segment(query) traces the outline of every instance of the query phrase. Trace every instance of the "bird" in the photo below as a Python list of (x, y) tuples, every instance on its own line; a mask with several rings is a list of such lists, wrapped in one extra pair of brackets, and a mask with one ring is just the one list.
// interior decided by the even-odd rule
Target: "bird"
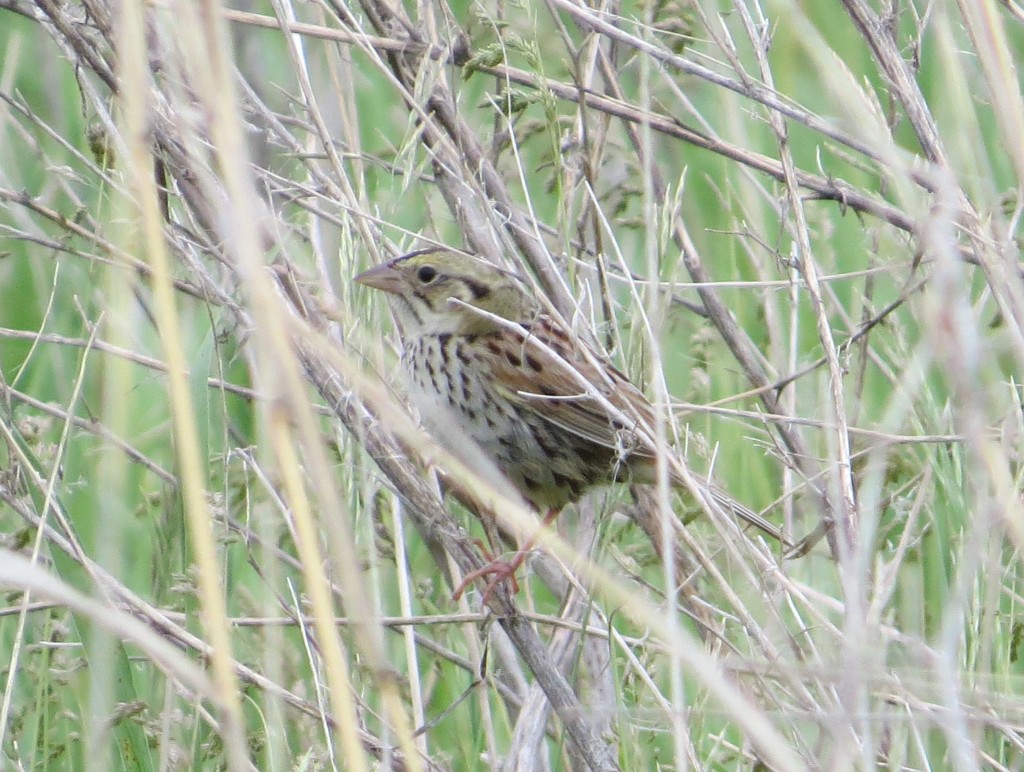
[[(480, 451), (543, 518), (543, 527), (549, 526), (564, 507), (579, 500), (588, 490), (616, 483), (653, 483), (657, 480), (655, 447), (649, 440), (655, 421), (654, 407), (639, 388), (604, 356), (546, 312), (516, 275), (481, 258), (442, 247), (430, 247), (399, 256), (354, 276), (355, 283), (386, 293), (398, 328), (409, 396), (428, 432), (446, 449), (462, 459)], [(484, 599), (506, 578), (518, 590), (515, 574), (533, 545), (531, 539), (509, 560), (495, 560), (466, 576), (454, 593), (456, 600), (474, 580), (489, 576)], [(733, 499), (703, 477), (689, 475), (722, 508), (785, 544), (782, 534), (774, 525)], [(670, 466), (669, 479), (672, 486), (687, 487), (682, 475)]]

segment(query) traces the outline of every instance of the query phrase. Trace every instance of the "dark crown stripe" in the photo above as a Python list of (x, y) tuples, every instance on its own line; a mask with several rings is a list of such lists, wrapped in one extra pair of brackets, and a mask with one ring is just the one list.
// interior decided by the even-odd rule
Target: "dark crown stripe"
[(453, 251), (452, 250), (439, 246), (431, 246), (403, 254), (393, 260), (394, 263), (403, 262), (416, 257), (433, 254), (442, 254)]

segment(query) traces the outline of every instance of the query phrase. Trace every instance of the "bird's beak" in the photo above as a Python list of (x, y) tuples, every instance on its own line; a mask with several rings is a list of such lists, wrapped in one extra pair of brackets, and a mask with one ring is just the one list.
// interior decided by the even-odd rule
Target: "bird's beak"
[(389, 263), (385, 263), (367, 270), (354, 277), (354, 281), (365, 286), (393, 294), (402, 294), (402, 278), (400, 272)]

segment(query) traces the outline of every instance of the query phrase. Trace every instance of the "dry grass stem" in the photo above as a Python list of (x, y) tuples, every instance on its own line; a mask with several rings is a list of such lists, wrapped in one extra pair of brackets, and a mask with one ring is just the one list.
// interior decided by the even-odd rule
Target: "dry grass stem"
[[(625, 4), (278, 1), (230, 9), (216, 3), (0, 0), (0, 551), (2, 680), (0, 758), (11, 768), (240, 769), (1020, 769), (1024, 764), (1022, 513), (1024, 298), (1020, 252), (1024, 180), (1024, 103), (1019, 82), (1024, 12), (1015, 1), (764, 3), (759, 0), (681, 0)], [(351, 278), (387, 258), (433, 245), (469, 252), (516, 272), (548, 313), (627, 374), (656, 407), (651, 419), (627, 414), (578, 371), (564, 376), (657, 456), (662, 485), (604, 489), (567, 508), (549, 532), (490, 460), (471, 465), (420, 429), (398, 374), (399, 337), (383, 302)], [(462, 577), (536, 534), (516, 595), (506, 585), (451, 600)], [(780, 545), (740, 527), (703, 479), (781, 529)], [(687, 496), (668, 488), (673, 476), (690, 481)]]

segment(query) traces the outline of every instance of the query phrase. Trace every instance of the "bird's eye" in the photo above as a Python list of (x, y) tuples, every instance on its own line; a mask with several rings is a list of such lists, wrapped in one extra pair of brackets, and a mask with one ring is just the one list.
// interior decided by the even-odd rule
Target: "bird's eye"
[(436, 278), (437, 274), (436, 269), (428, 265), (429, 266), (424, 266), (418, 269), (417, 276), (421, 283), (428, 284)]

